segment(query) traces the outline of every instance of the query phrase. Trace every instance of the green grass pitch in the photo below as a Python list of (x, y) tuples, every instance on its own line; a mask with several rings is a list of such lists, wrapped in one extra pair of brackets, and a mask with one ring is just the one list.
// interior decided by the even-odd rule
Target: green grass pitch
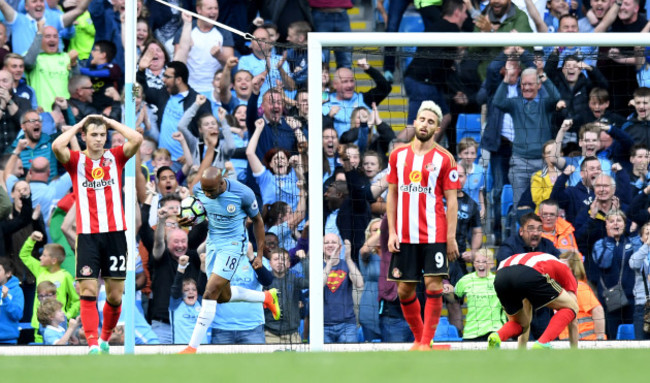
[(0, 357), (1, 382), (66, 382), (116, 383), (137, 382), (173, 382), (177, 383), (214, 382), (280, 383), (345, 382), (433, 382), (444, 381), (456, 383), (526, 382), (587, 382), (628, 383), (646, 380), (650, 349), (612, 349), (602, 350), (454, 351), (410, 352), (370, 352), (328, 353), (281, 352), (262, 354), (139, 355), (115, 356), (58, 356)]

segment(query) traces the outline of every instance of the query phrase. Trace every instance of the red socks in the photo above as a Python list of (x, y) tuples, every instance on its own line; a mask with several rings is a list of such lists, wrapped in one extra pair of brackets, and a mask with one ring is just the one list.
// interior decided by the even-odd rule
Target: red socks
[(498, 332), (500, 339), (503, 341), (507, 340), (513, 337), (519, 336), (523, 330), (522, 326), (516, 322), (512, 321), (507, 321)]
[(420, 343), (424, 345), (429, 345), (434, 336), (438, 324), (442, 309), (442, 294), (443, 290), (435, 290), (437, 291), (426, 290), (426, 299), (424, 315), (424, 327)]
[(115, 306), (106, 301), (104, 305), (103, 312), (103, 321), (101, 339), (104, 341), (108, 341), (114, 328), (115, 328), (118, 322), (121, 312), (121, 302)]
[(88, 296), (80, 296), (80, 312), (84, 333), (87, 340), (88, 346), (98, 346), (98, 336), (99, 316), (96, 305), (96, 297)]
[(405, 318), (414, 336), (416, 342), (419, 342), (422, 336), (423, 330), (423, 323), (421, 315), (421, 306), (416, 294), (414, 294), (413, 297), (403, 301), (400, 300), (401, 307)]
[(573, 310), (566, 308), (564, 308), (557, 311), (551, 319), (546, 329), (542, 335), (538, 340), (539, 343), (547, 343), (557, 338), (558, 336), (568, 325), (576, 316)]

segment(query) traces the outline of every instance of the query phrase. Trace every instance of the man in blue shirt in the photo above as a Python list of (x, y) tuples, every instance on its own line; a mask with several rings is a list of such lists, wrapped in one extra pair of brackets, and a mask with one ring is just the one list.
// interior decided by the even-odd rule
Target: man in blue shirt
[[(61, 14), (47, 8), (44, 0), (25, 0), (25, 6), (26, 14), (18, 12), (11, 7), (5, 0), (0, 0), (0, 9), (12, 31), (11, 37), (12, 41), (13, 51), (21, 55), (25, 55), (35, 37), (37, 30), (37, 23), (44, 22), (46, 26), (54, 26), (60, 34), (76, 20), (88, 7), (90, 0), (81, 0), (77, 6)], [(60, 48), (63, 47), (60, 40)]]
[[(202, 302), (201, 310), (189, 344), (181, 353), (190, 354), (196, 353), (198, 346), (206, 333), (215, 316), (217, 303), (236, 302), (241, 301), (262, 303), (271, 310), (275, 320), (281, 318), (277, 290), (273, 289), (263, 292), (230, 285), (241, 260), (245, 260), (248, 235), (245, 225), (246, 218), (252, 218), (258, 251), (257, 255), (250, 263), (258, 278), (265, 279), (264, 270), (272, 279), (260, 282), (265, 286), (273, 281), (270, 272), (264, 268), (262, 261), (265, 245), (265, 234), (264, 225), (255, 196), (249, 188), (239, 182), (223, 178), (223, 170), (210, 166), (213, 160), (216, 139), (210, 138), (207, 143), (208, 149), (199, 169), (200, 183), (195, 185), (193, 189), (195, 195), (202, 203), (207, 213), (209, 225), (207, 243), (206, 272), (208, 280)], [(178, 222), (182, 225), (187, 225), (190, 221), (184, 218)]]

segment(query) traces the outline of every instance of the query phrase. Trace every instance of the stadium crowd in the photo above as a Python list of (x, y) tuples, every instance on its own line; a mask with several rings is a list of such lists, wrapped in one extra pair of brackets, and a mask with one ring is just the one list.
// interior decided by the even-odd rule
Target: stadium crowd
[[(650, 52), (644, 47), (582, 47), (418, 48), (409, 64), (398, 69), (394, 48), (386, 47), (382, 69), (374, 67), (364, 57), (354, 61), (351, 50), (335, 50), (336, 70), (330, 71), (330, 51), (323, 52), (323, 77), (324, 303), (325, 342), (410, 342), (414, 340), (401, 310), (395, 282), (388, 281), (390, 258), (385, 200), (388, 154), (414, 138), (412, 123), (423, 100), (434, 100), (442, 110), (441, 130), (435, 138), (457, 156), (459, 179), (457, 240), (462, 257), (451, 263), (443, 294), (450, 322), (466, 340), (484, 340), (506, 320), (494, 291), (492, 269), (512, 254), (541, 251), (564, 259), (578, 280), (580, 339), (615, 339), (620, 325), (633, 325), (635, 339), (650, 339), (643, 329), (650, 255)], [(169, 0), (173, 4), (254, 36), (249, 45), (242, 36), (152, 0), (138, 0), (136, 127), (145, 137), (136, 158), (136, 228), (138, 243), (136, 258), (136, 344), (187, 344), (196, 322), (206, 284), (205, 253), (207, 222), (185, 229), (178, 224), (182, 200), (192, 194), (200, 162), (208, 161), (255, 192), (266, 227), (264, 266), (274, 275), (272, 281), (258, 276), (249, 265), (240, 265), (230, 284), (256, 290), (279, 289), (283, 315), (278, 321), (261, 303), (239, 302), (220, 304), (205, 343), (299, 343), (307, 340), (309, 295), (309, 249), (307, 203), (308, 148), (307, 33), (350, 31), (351, 0)], [(75, 203), (71, 179), (51, 151), (54, 139), (87, 116), (97, 114), (124, 121), (124, 0), (0, 0), (0, 170), (0, 343), (76, 344), (85, 342), (79, 328), (79, 293), (75, 289)], [(522, 32), (537, 33), (614, 32), (647, 33), (650, 29), (643, 0), (547, 0), (542, 14), (532, 0), (517, 5), (510, 0), (415, 0), (427, 32), (498, 33)], [(380, 108), (400, 81), (408, 97), (406, 129), (397, 131), (381, 118)], [(389, 32), (397, 30), (409, 0), (373, 1)], [(458, 114), (481, 114), (483, 125), (479, 138), (457, 137)], [(554, 313), (541, 308), (532, 320), (531, 337), (538, 338)], [(502, 224), (501, 195), (512, 189), (511, 224)], [(374, 85), (364, 92), (358, 91), (354, 72), (359, 69), (366, 73)], [(107, 145), (121, 146), (126, 138), (112, 131)], [(70, 147), (84, 150), (84, 138), (80, 134)], [(123, 342), (123, 328), (116, 328), (112, 342)], [(247, 252), (252, 260), (256, 251), (253, 240)]]

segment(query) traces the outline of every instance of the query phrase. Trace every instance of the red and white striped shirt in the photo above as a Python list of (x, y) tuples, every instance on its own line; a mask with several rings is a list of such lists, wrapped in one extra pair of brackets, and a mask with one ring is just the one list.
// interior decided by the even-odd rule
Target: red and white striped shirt
[(435, 243), (445, 243), (447, 239), (447, 225), (445, 209), (443, 201), (445, 190), (455, 190), (459, 188), (458, 175), (454, 158), (448, 151), (437, 145), (425, 155), (418, 155), (414, 153), (410, 145), (395, 150), (390, 154), (389, 165), (388, 182), (398, 186), (398, 192), (396, 222), (396, 230), (400, 243), (418, 244)]
[(121, 193), (122, 187), (122, 173), (124, 166), (128, 159), (124, 156), (123, 147), (119, 146), (105, 151), (101, 158), (94, 161), (82, 152), (70, 151), (70, 160), (64, 165), (71, 177), (76, 203), (76, 214), (77, 233), (89, 234), (122, 231), (126, 229)]
[(498, 268), (500, 269), (514, 265), (522, 265), (530, 267), (537, 271), (543, 275), (547, 275), (557, 282), (561, 287), (570, 292), (577, 293), (577, 282), (569, 267), (554, 256), (550, 254), (538, 252), (516, 254), (502, 261)]

